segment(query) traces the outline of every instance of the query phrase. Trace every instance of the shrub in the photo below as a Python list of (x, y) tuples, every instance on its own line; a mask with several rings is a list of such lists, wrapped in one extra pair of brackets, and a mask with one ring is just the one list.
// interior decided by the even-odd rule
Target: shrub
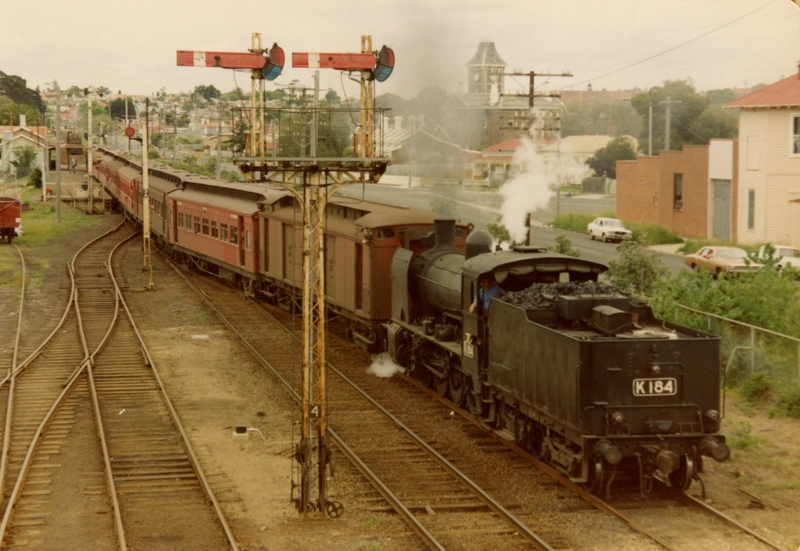
[(800, 389), (793, 387), (785, 388), (778, 392), (775, 398), (774, 405), (770, 410), (770, 417), (779, 416), (783, 416), (795, 418), (800, 418)]
[(580, 251), (572, 247), (571, 240), (562, 234), (555, 238), (557, 244), (555, 248), (550, 248), (558, 253), (574, 257), (580, 257)]
[(768, 397), (772, 386), (765, 372), (758, 372), (745, 379), (740, 389), (741, 396), (749, 404), (754, 405), (762, 399)]
[(620, 254), (619, 259), (609, 261), (608, 275), (612, 284), (622, 290), (631, 293), (648, 296), (653, 296), (659, 284), (668, 275), (668, 269), (661, 259), (654, 253), (648, 250), (642, 237), (634, 235), (632, 239), (621, 243), (617, 248)]
[(31, 171), (29, 175), (27, 184), (32, 187), (37, 188), (41, 188), (42, 182), (42, 172), (40, 168), (36, 167)]

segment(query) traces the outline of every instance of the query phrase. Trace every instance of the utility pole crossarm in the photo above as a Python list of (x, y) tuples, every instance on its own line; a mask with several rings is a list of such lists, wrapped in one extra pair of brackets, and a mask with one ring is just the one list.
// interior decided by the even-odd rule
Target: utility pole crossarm
[(501, 94), (502, 96), (513, 97), (529, 97), (529, 107), (533, 107), (534, 103), (534, 97), (560, 97), (560, 94), (556, 93), (540, 94), (535, 94), (534, 89), (534, 81), (536, 76), (561, 77), (573, 77), (572, 73), (568, 71), (564, 71), (560, 73), (555, 73), (530, 71), (528, 72), (521, 72), (503, 73), (503, 76), (529, 76), (529, 90), (528, 94)]

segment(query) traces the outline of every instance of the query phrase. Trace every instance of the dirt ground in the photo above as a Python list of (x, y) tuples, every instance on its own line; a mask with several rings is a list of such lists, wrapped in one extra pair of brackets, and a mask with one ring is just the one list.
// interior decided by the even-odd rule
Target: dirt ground
[[(148, 282), (141, 270), (141, 253), (133, 245), (125, 251), (122, 270), (129, 304), (141, 321), (139, 327), (209, 479), (227, 515), (243, 551), (303, 550), (314, 549), (379, 551), (421, 549), (421, 545), (395, 516), (369, 510), (375, 494), (349, 465), (337, 464), (336, 476), (330, 480), (332, 497), (345, 503), (345, 515), (335, 520), (316, 515), (301, 518), (291, 501), (293, 480), (298, 480), (292, 457), (298, 422), (287, 392), (265, 373), (226, 330), (171, 273), (155, 254), (154, 291), (145, 291)], [(800, 528), (797, 513), (800, 508), (800, 419), (769, 418), (765, 408), (744, 406), (729, 394), (723, 428), (732, 446), (732, 460), (722, 465), (707, 460), (709, 497), (712, 504), (731, 505), (727, 513), (781, 544), (788, 551), (800, 548)], [(25, 249), (40, 283), (30, 289), (30, 306), (26, 306), (26, 319), (47, 319), (57, 308), (54, 300), (65, 263), (88, 234), (101, 234), (101, 227), (90, 227), (57, 239), (38, 250)], [(0, 294), (0, 352), (5, 360), (12, 344), (16, 305), (10, 294)], [(0, 288), (14, 285), (11, 267), (17, 252), (7, 247), (0, 251)], [(26, 339), (31, 343), (44, 336), (45, 326), (28, 321)], [(248, 426), (248, 439), (233, 438), (236, 425)], [(737, 489), (741, 488), (762, 498), (762, 505), (756, 505)], [(601, 541), (580, 549), (603, 549)], [(102, 227), (112, 226), (110, 216)]]

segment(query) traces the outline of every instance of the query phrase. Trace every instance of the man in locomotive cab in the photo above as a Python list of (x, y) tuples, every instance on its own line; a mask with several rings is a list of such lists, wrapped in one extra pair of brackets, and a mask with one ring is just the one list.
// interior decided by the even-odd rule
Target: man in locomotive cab
[(479, 277), (479, 286), (477, 295), (473, 296), (473, 300), (469, 311), (472, 313), (476, 312), (480, 301), (482, 308), (482, 312), (487, 313), (492, 299), (497, 296), (504, 296), (508, 293), (500, 287), (496, 282), (492, 274), (484, 274)]

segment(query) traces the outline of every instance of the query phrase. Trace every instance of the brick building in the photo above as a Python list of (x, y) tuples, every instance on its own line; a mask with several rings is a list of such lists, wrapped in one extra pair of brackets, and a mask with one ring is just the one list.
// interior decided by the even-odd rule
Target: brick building
[(621, 219), (662, 226), (683, 237), (694, 238), (711, 238), (736, 242), (738, 226), (736, 217), (738, 180), (737, 174), (738, 152), (735, 140), (723, 139), (712, 139), (710, 145), (687, 145), (680, 151), (663, 151), (657, 156), (643, 156), (633, 161), (617, 161), (617, 174), (616, 215)]

